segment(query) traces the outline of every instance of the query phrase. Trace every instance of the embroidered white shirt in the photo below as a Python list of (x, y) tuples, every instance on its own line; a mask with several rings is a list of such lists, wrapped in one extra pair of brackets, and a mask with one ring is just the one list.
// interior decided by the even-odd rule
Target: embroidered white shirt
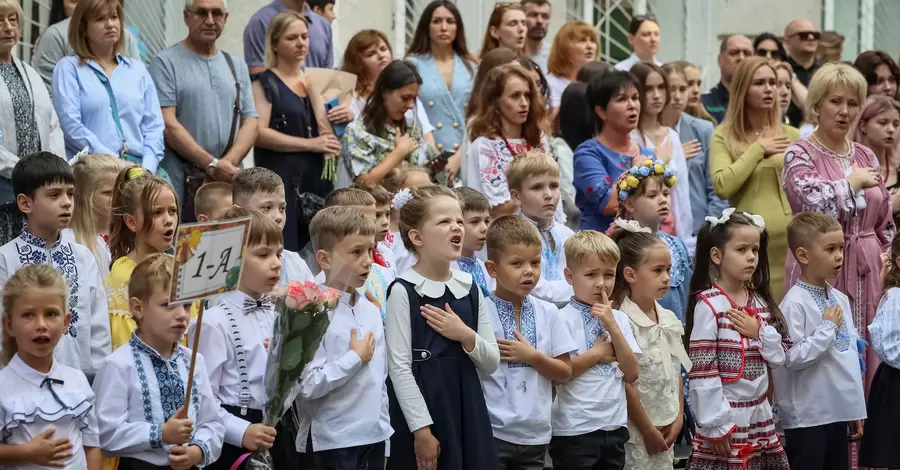
[[(49, 372), (45, 375), (29, 366), (16, 354), (5, 369), (0, 370), (0, 380), (4, 391), (0, 398), (0, 443), (10, 445), (23, 445), (31, 441), (34, 437), (50, 428), (55, 429), (52, 439), (68, 439), (72, 446), (72, 456), (65, 461), (63, 469), (82, 470), (88, 468), (84, 447), (99, 447), (98, 425), (94, 409), (94, 394), (84, 375), (80, 370), (66, 366), (55, 360)], [(49, 468), (33, 464), (22, 464), (3, 468), (13, 468), (27, 470), (36, 470)]]
[[(597, 430), (610, 431), (627, 426), (627, 404), (622, 373), (617, 362), (607, 364), (596, 364), (581, 375), (556, 387), (556, 396), (552, 410), (552, 427), (554, 436), (577, 436), (587, 434)], [(559, 311), (559, 318), (570, 334), (577, 347), (577, 351), (573, 352), (573, 358), (585, 354), (605, 332), (600, 321), (590, 315), (591, 306), (573, 300)], [(635, 339), (630, 322), (626, 314), (618, 310), (613, 310), (613, 314), (621, 332), (634, 353), (640, 358), (642, 352)]]
[(893, 287), (886, 292), (879, 305), (875, 318), (868, 328), (873, 349), (880, 359), (895, 369), (900, 369), (900, 288)]
[(313, 281), (314, 277), (307, 264), (300, 256), (297, 252), (286, 250), (282, 250), (282, 273), (281, 284), (286, 284), (290, 281), (295, 281), (302, 282)]
[[(857, 345), (858, 334), (853, 324), (850, 302), (846, 295), (827, 285), (823, 288), (798, 281), (788, 292), (779, 306), (785, 318), (792, 345), (787, 351), (784, 367), (772, 367), (776, 398), (782, 424), (786, 429), (814, 427), (827, 424), (865, 419), (867, 415)], [(839, 305), (844, 312), (840, 328), (830, 321), (823, 320), (824, 310), (832, 304)]]
[[(301, 377), (298, 401), (302, 403), (297, 440), (297, 449), (305, 453), (307, 438), (311, 434), (313, 451), (341, 449), (383, 442), (393, 434), (388, 413), (386, 346), (380, 310), (366, 299), (355, 295), (356, 299), (354, 304), (349, 294), (343, 292), (338, 307), (329, 313), (330, 323), (312, 361), (308, 364)], [(351, 329), (356, 329), (359, 339), (371, 332), (375, 339), (374, 355), (368, 363), (363, 364), (359, 356), (350, 349)]]
[[(99, 256), (95, 256), (95, 260), (97, 263), (101, 278), (105, 280), (109, 275), (111, 264), (111, 253), (107, 241), (100, 235), (96, 235), (96, 242), (99, 249)], [(66, 228), (60, 231), (61, 240), (77, 243), (74, 230), (70, 228)]]
[[(211, 390), (218, 404), (260, 410), (264, 408), (266, 395), (264, 383), (268, 354), (265, 344), (266, 340), (271, 338), (277, 315), (271, 302), (256, 308), (245, 308), (245, 302), (252, 304), (257, 301), (242, 292), (234, 291), (217, 297), (214, 306), (205, 312), (200, 333), (198, 353), (202, 354), (206, 362)], [(226, 429), (225, 442), (242, 448), (243, 436), (251, 422), (230, 413), (219, 405), (219, 414)], [(192, 344), (197, 328), (197, 320), (193, 319), (188, 330), (188, 344)]]
[[(546, 445), (551, 439), (552, 382), (529, 365), (502, 361), (496, 371), (490, 374), (479, 373), (484, 391), (485, 400), (491, 420), (494, 437), (515, 445)], [(554, 305), (529, 296), (523, 302), (518, 325), (511, 303), (493, 296), (485, 302), (496, 338), (515, 340), (514, 331), (519, 331), (540, 353), (552, 358), (568, 354), (579, 350)]]
[[(564, 248), (565, 243), (574, 233), (571, 229), (561, 223), (553, 221), (548, 229), (538, 228), (541, 235), (542, 247), (541, 276), (531, 295), (539, 299), (561, 306), (565, 306), (574, 294), (573, 287), (565, 280), (564, 270), (567, 265)], [(551, 237), (553, 241), (552, 247), (550, 241)]]
[(110, 325), (106, 292), (93, 254), (83, 246), (60, 238), (48, 248), (45, 240), (30, 234), (26, 226), (18, 237), (0, 247), (0, 287), (21, 267), (33, 264), (50, 264), (65, 278), (69, 291), (68, 309), (71, 316), (70, 327), (56, 347), (54, 355), (62, 364), (79, 369), (89, 377), (93, 376), (103, 360), (111, 351)]
[[(138, 338), (136, 331), (129, 341), (108, 356), (98, 372), (93, 385), (96, 396), (96, 410), (99, 426), (100, 446), (106, 455), (118, 457), (129, 457), (157, 465), (168, 465), (168, 451), (174, 446), (162, 441), (162, 426), (183, 404), (192, 351), (178, 344), (169, 360), (164, 358)], [(205, 467), (217, 460), (221, 452), (225, 429), (218, 413), (219, 405), (212, 393), (203, 356), (197, 353), (191, 402), (187, 415), (193, 422), (193, 435), (188, 444), (200, 447), (204, 456), (198, 466)]]

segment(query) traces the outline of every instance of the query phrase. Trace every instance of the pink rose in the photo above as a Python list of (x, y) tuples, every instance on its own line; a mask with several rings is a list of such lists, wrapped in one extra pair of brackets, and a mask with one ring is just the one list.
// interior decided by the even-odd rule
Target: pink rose
[(324, 295), (324, 300), (327, 308), (332, 309), (336, 308), (338, 303), (340, 299), (340, 292), (334, 289), (329, 289)]

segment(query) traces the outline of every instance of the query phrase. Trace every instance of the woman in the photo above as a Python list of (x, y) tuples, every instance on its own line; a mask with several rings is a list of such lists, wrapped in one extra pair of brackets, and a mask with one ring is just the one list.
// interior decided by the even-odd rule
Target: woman
[(896, 99), (898, 90), (898, 82), (900, 82), (900, 68), (886, 52), (877, 51), (867, 51), (860, 54), (854, 63), (854, 67), (864, 76), (868, 84), (867, 91), (867, 96), (877, 95), (881, 95)]
[(768, 32), (764, 32), (755, 37), (753, 43), (753, 48), (757, 56), (764, 57), (771, 60), (780, 61), (785, 60), (787, 56), (782, 43), (776, 35)]
[(435, 127), (434, 138), (438, 151), (452, 151), (453, 155), (448, 162), (447, 169), (452, 179), (458, 173), (460, 165), (460, 147), (464, 139), (465, 107), (471, 93), (473, 79), (477, 63), (467, 48), (462, 19), (458, 8), (448, 0), (435, 0), (424, 9), (408, 52), (407, 60), (416, 66), (422, 78), (422, 86), (419, 91), (419, 99), (426, 104), (426, 111), (429, 120)]
[(687, 81), (688, 93), (684, 112), (695, 118), (704, 120), (716, 125), (716, 121), (708, 112), (702, 104), (701, 100), (702, 76), (700, 69), (693, 63), (686, 61), (674, 61), (673, 65), (683, 70)]
[(787, 251), (787, 227), (791, 217), (791, 208), (781, 184), (781, 175), (784, 164), (784, 151), (790, 142), (799, 139), (798, 129), (782, 124), (776, 97), (777, 74), (769, 60), (761, 57), (747, 57), (736, 67), (731, 84), (731, 95), (725, 119), (713, 134), (710, 152), (710, 170), (715, 191), (721, 199), (728, 200), (737, 210), (763, 216), (769, 233), (768, 258), (771, 266), (770, 283), (775, 300), (781, 302), (785, 271), (781, 270)]
[(651, 15), (638, 15), (633, 18), (630, 23), (627, 32), (627, 36), (628, 42), (633, 51), (630, 57), (616, 64), (615, 67), (617, 70), (628, 71), (639, 62), (649, 62), (659, 65), (663, 65), (654, 55), (659, 52), (660, 42), (660, 27), (656, 18)]
[(507, 48), (519, 54), (523, 54), (526, 42), (527, 25), (525, 12), (517, 1), (516, 3), (498, 3), (490, 16), (480, 52), (480, 58), (484, 58), (489, 52), (499, 47)]
[(838, 62), (842, 60), (843, 50), (845, 38), (844, 36), (834, 31), (825, 31), (821, 34), (816, 51), (816, 58), (823, 63), (828, 62)]
[(283, 229), (285, 249), (295, 251), (305, 247), (309, 240), (307, 222), (301, 216), (297, 198), (302, 194), (313, 194), (324, 198), (332, 189), (332, 184), (321, 177), (326, 158), (332, 158), (341, 151), (339, 141), (333, 134), (327, 119), (323, 97), (311, 91), (301, 67), (309, 50), (308, 24), (305, 17), (295, 12), (284, 12), (277, 15), (269, 24), (266, 35), (265, 69), (253, 83), (254, 101), (259, 114), (257, 142), (254, 148), (255, 164), (273, 171), (280, 176), (284, 184), (286, 200), (285, 225)]
[(898, 166), (894, 156), (900, 124), (900, 102), (888, 97), (877, 95), (867, 99), (853, 124), (850, 136), (851, 140), (872, 150), (878, 161), (881, 177), (890, 195), (893, 218), (896, 226), (900, 215), (900, 178), (898, 178)]
[(476, 108), (468, 127), (470, 143), (467, 157), (466, 178), (468, 186), (484, 194), (490, 203), (492, 218), (517, 213), (518, 207), (511, 199), (505, 176), (506, 166), (517, 157), (529, 151), (551, 152), (546, 132), (546, 112), (543, 99), (537, 85), (526, 69), (516, 63), (497, 67), (488, 74), (484, 86), (475, 91), (479, 94)]
[[(792, 66), (788, 62), (780, 61), (772, 61), (776, 71), (777, 80), (776, 87), (776, 93), (781, 120), (784, 124), (789, 124), (787, 112), (791, 104), (792, 92), (793, 70)], [(801, 137), (805, 137), (803, 133), (801, 126)]]
[(548, 69), (549, 73), (546, 78), (549, 85), (551, 114), (555, 115), (559, 108), (562, 94), (566, 87), (575, 80), (578, 73), (585, 64), (595, 60), (599, 47), (599, 36), (595, 27), (582, 21), (571, 21), (562, 27), (553, 40), (548, 63)]
[(14, 201), (16, 197), (13, 191), (10, 179), (12, 170), (19, 158), (40, 151), (49, 151), (60, 156), (65, 156), (65, 147), (63, 135), (49, 95), (36, 70), (26, 63), (14, 57), (11, 53), (16, 47), (24, 25), (24, 16), (18, 0), (0, 0), (0, 38), (10, 38), (6, 40), (0, 40), (0, 169), (0, 204)]
[(142, 62), (126, 58), (121, 54), (124, 43), (122, 32), (123, 10), (119, 0), (80, 0), (72, 16), (69, 31), (69, 41), (76, 55), (62, 58), (54, 71), (52, 96), (65, 138), (67, 158), (71, 158), (85, 147), (92, 153), (110, 154), (141, 165), (148, 170), (168, 178), (158, 167), (164, 153), (164, 125), (156, 89), (148, 70)]
[(684, 241), (690, 251), (693, 252), (696, 240), (693, 234), (693, 222), (690, 201), (690, 184), (687, 163), (679, 134), (673, 129), (661, 123), (662, 114), (669, 101), (669, 85), (667, 81), (667, 74), (662, 68), (651, 63), (641, 62), (632, 67), (631, 72), (637, 79), (639, 96), (641, 101), (641, 112), (637, 129), (632, 132), (631, 138), (641, 146), (654, 151), (658, 159), (670, 166), (675, 173), (678, 183), (674, 188), (671, 199), (672, 210), (666, 220), (661, 223), (660, 230), (679, 237)]
[[(888, 251), (895, 233), (890, 204), (890, 197), (879, 175), (878, 161), (870, 149), (850, 141), (848, 134), (864, 100), (868, 86), (863, 76), (850, 65), (829, 62), (817, 71), (810, 83), (806, 108), (818, 115), (818, 127), (808, 138), (793, 143), (786, 149), (783, 176), (783, 185), (794, 213), (813, 211), (832, 215), (842, 224), (844, 233), (844, 262), (835, 287), (849, 296), (855, 327), (862, 337), (868, 337), (867, 326), (872, 322), (881, 292), (881, 254)], [(866, 391), (879, 362), (873, 351), (866, 351)], [(800, 277), (800, 270), (792, 256), (788, 258), (786, 287), (791, 286)]]
[(377, 186), (391, 170), (405, 164), (414, 165), (426, 163), (430, 146), (425, 143), (421, 124), (415, 119), (410, 120), (407, 113), (414, 107), (422, 81), (414, 65), (400, 60), (390, 63), (379, 76), (372, 94), (360, 116), (348, 126), (341, 143), (341, 154), (338, 175), (338, 187), (347, 187), (357, 179)]
[(635, 163), (655, 156), (652, 150), (647, 149), (632, 140), (632, 132), (637, 128), (641, 111), (641, 104), (637, 80), (632, 74), (622, 71), (613, 71), (590, 81), (587, 91), (587, 103), (594, 112), (595, 128), (599, 131), (596, 137), (583, 143), (576, 148), (574, 156), (574, 184), (576, 188), (576, 204), (582, 213), (581, 228), (605, 232), (612, 222), (618, 209), (617, 193), (612, 186), (617, 178)]

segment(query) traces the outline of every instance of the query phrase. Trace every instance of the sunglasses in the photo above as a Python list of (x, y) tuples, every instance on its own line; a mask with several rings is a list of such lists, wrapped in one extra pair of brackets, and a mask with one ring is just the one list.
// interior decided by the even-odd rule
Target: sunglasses
[(756, 50), (756, 55), (762, 57), (770, 58), (771, 59), (782, 60), (782, 54), (777, 50), (770, 50), (761, 48)]
[(214, 20), (220, 20), (224, 18), (226, 14), (225, 10), (218, 8), (209, 9), (205, 8), (188, 8), (185, 10), (202, 19), (206, 19), (211, 15)]
[(821, 32), (817, 31), (805, 31), (801, 32), (798, 32), (791, 35), (791, 36), (795, 36), (802, 40), (819, 40), (821, 36)]

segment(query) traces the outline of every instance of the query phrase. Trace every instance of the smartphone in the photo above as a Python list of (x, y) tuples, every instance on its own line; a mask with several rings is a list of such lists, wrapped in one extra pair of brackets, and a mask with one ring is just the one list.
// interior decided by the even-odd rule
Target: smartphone
[[(346, 122), (341, 124), (332, 124), (332, 128), (335, 136), (339, 138), (343, 136), (346, 126)], [(325, 105), (326, 112), (329, 112), (340, 105), (338, 98), (333, 98), (326, 102)]]

